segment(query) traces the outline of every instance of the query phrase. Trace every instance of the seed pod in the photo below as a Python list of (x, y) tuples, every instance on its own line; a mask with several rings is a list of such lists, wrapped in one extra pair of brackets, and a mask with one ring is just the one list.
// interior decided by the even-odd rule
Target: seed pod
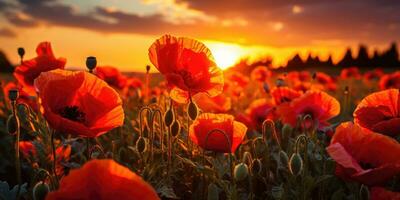
[(175, 120), (171, 126), (171, 133), (173, 137), (177, 137), (179, 134), (181, 130), (181, 127), (179, 121)]
[(91, 72), (95, 69), (97, 65), (97, 61), (96, 57), (90, 56), (91, 57), (87, 57), (86, 62), (86, 66), (89, 70)]
[(19, 125), (19, 121), (18, 117), (14, 115), (10, 115), (8, 119), (7, 120), (7, 129), (8, 133), (12, 135), (16, 133)]
[(47, 194), (50, 190), (50, 189), (47, 183), (45, 183), (42, 181), (38, 182), (33, 188), (33, 199), (36, 200), (44, 200)]
[(247, 164), (243, 163), (239, 163), (239, 164), (235, 166), (234, 171), (234, 176), (237, 181), (243, 181), (248, 175), (249, 170)]
[(286, 152), (281, 150), (279, 153), (279, 156), (280, 162), (283, 166), (287, 167), (289, 162), (289, 158)]
[(9, 91), (9, 92), (8, 96), (11, 101), (16, 101), (18, 99), (19, 95), (19, 91), (16, 89), (12, 89), (10, 90)]
[(292, 174), (292, 175), (297, 176), (302, 172), (303, 168), (303, 161), (299, 153), (294, 153), (291, 157), (289, 163), (289, 169)]
[(218, 200), (219, 198), (219, 190), (218, 186), (213, 183), (210, 183), (208, 186), (207, 200)]
[(359, 195), (361, 200), (369, 200), (370, 198), (370, 194), (367, 186), (363, 185), (362, 184), (360, 188)]
[(167, 127), (171, 126), (171, 125), (175, 119), (174, 112), (172, 108), (170, 108), (165, 112), (164, 117), (164, 121)]
[(192, 101), (190, 101), (190, 103), (188, 105), (188, 114), (191, 120), (195, 120), (197, 118), (198, 114), (198, 108), (196, 104)]
[(17, 51), (19, 56), (21, 57), (19, 58), (23, 58), (23, 57), (25, 54), (25, 49), (21, 47), (19, 47)]
[(147, 149), (148, 143), (147, 139), (143, 137), (139, 137), (136, 143), (136, 148), (139, 153), (142, 153), (146, 151)]
[(251, 172), (253, 175), (256, 174), (261, 174), (262, 170), (262, 163), (260, 159), (254, 159), (251, 165)]

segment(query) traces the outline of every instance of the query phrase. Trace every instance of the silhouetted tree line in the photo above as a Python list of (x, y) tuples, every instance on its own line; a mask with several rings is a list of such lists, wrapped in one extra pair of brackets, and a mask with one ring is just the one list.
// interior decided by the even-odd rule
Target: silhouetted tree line
[(344, 68), (353, 66), (357, 66), (361, 68), (376, 68), (374, 67), (391, 68), (400, 67), (399, 55), (396, 43), (393, 42), (389, 48), (389, 49), (379, 52), (375, 50), (372, 56), (369, 55), (367, 46), (363, 45), (359, 45), (358, 55), (354, 57), (353, 56), (351, 47), (347, 49), (343, 57), (339, 62), (335, 63), (332, 62), (332, 58), (330, 55), (327, 60), (322, 60), (317, 56), (313, 57), (310, 53), (305, 61), (297, 53), (292, 59), (288, 60), (287, 65), (286, 64), (287, 69), (299, 69), (323, 67), (331, 67)]

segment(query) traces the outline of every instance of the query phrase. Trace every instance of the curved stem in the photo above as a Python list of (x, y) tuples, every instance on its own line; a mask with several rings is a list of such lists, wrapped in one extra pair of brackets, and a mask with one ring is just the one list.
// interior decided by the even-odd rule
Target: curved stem
[(232, 158), (231, 153), (232, 155), (231, 148), (231, 141), (230, 141), (228, 136), (223, 130), (219, 129), (213, 129), (208, 132), (205, 138), (203, 153), (202, 152), (203, 160), (203, 165), (205, 165), (205, 151), (207, 148), (208, 140), (210, 135), (214, 133), (218, 133), (222, 134), (225, 138), (228, 146), (227, 146), (229, 150), (230, 153), (228, 153), (229, 157), (229, 164), (231, 180), (233, 181), (233, 177), (232, 162)]
[(163, 153), (163, 139), (162, 141), (163, 135), (162, 136), (163, 132), (162, 114), (160, 109), (156, 108), (157, 109), (154, 109), (152, 114), (151, 117), (151, 128), (150, 126), (151, 142), (150, 146), (151, 152), (151, 160), (153, 160), (154, 136), (155, 138), (154, 129), (155, 123), (155, 118), (158, 113), (159, 122), (160, 132), (160, 141), (162, 153)]
[(146, 111), (149, 113), (147, 114), (151, 116), (152, 110), (150, 107), (146, 106), (144, 107), (142, 107), (139, 111), (139, 118), (140, 136), (144, 135), (143, 134), (143, 117), (142, 117), (144, 112)]
[(275, 127), (275, 123), (270, 119), (268, 119), (264, 121), (262, 125), (262, 131), (264, 143), (268, 144), (267, 143), (267, 135), (266, 137), (267, 131), (267, 126), (271, 127), (272, 133), (272, 134), (280, 149), (280, 150), (282, 149), (280, 143), (280, 141), (277, 135)]
[(22, 183), (21, 176), (20, 155), (19, 149), (20, 133), (20, 123), (17, 111), (16, 105), (16, 101), (15, 100), (11, 102), (12, 106), (12, 114), (15, 118), (16, 122), (16, 132), (15, 151), (15, 164), (17, 180), (18, 184), (18, 188), (16, 196), (16, 199), (18, 200), (20, 199), (21, 181)]

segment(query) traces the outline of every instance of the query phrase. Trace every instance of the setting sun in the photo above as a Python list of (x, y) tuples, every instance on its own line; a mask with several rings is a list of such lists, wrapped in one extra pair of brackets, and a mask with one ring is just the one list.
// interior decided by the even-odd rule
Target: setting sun
[(230, 44), (218, 42), (205, 42), (210, 49), (214, 57), (219, 68), (224, 69), (226, 69), (232, 66), (237, 62), (245, 55), (245, 51), (240, 45)]

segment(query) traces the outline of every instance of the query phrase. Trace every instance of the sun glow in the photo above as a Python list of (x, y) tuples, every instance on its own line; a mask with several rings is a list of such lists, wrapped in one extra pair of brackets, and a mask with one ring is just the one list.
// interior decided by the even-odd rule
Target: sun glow
[(223, 43), (221, 42), (205, 42), (207, 47), (210, 49), (214, 57), (219, 68), (223, 69), (223, 70), (228, 68), (232, 66), (236, 63), (245, 55), (245, 51), (240, 45)]

